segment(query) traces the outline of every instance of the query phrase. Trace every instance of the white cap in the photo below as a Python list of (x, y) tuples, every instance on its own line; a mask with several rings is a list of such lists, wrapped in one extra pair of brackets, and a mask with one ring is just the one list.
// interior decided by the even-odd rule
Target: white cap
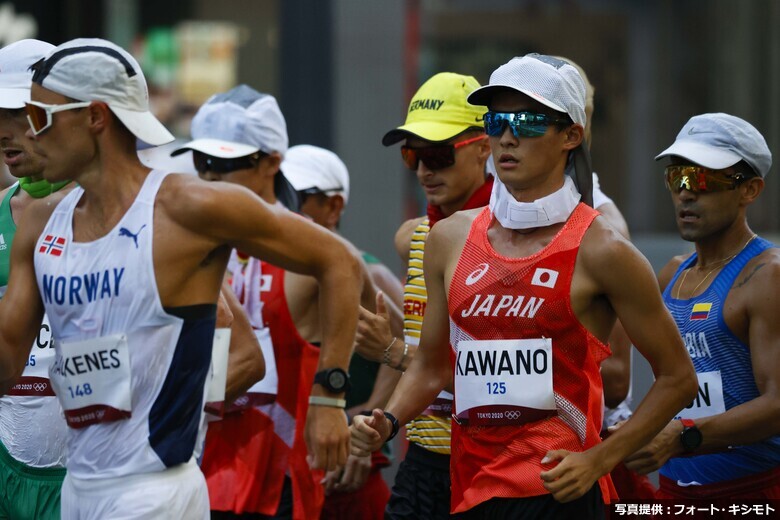
[(46, 56), (45, 60), (35, 65), (32, 81), (53, 92), (81, 101), (104, 101), (120, 121), (140, 140), (151, 145), (160, 145), (173, 141), (174, 137), (150, 111), (147, 86), (140, 64), (126, 51), (106, 39), (74, 39), (57, 47)]
[(141, 162), (148, 168), (164, 170), (170, 172), (184, 173), (197, 175), (191, 155), (191, 153), (185, 154), (175, 157), (171, 157), (171, 151), (177, 149), (182, 143), (182, 141), (174, 142), (163, 145), (145, 148), (137, 150), (137, 154)]
[(25, 103), (30, 100), (30, 93), (32, 73), (30, 67), (49, 53), (55, 46), (45, 42), (33, 39), (26, 39), (15, 42), (0, 49), (0, 108), (9, 109), (16, 109), (23, 108)]
[(190, 149), (219, 158), (235, 158), (250, 155), (259, 151), (269, 154), (278, 151), (283, 157), (287, 151), (288, 143), (286, 123), (275, 98), (268, 94), (261, 93), (246, 85), (240, 85), (224, 93), (214, 95), (199, 109), (192, 121), (191, 128), (192, 140), (171, 154), (176, 155)]
[(761, 177), (766, 177), (772, 165), (772, 156), (765, 140), (755, 127), (743, 119), (724, 113), (711, 113), (693, 116), (682, 128), (673, 144), (656, 157), (656, 160), (670, 156), (679, 156), (701, 166), (714, 169), (722, 169), (730, 167), (743, 160)]
[(338, 194), (342, 196), (346, 205), (349, 194), (349, 176), (347, 168), (341, 159), (334, 153), (325, 149), (310, 145), (298, 145), (290, 148), (287, 152), (281, 166), (281, 170), (297, 192), (314, 189), (330, 196)]
[(554, 110), (568, 114), (574, 123), (586, 126), (585, 104), (586, 88), (582, 78), (575, 67), (563, 60), (550, 56), (533, 53), (520, 57), (516, 57), (498, 68), (491, 75), (489, 84), (477, 89), (469, 95), (468, 102), (475, 105), (490, 105), (493, 95), (499, 91), (509, 89), (518, 91)]

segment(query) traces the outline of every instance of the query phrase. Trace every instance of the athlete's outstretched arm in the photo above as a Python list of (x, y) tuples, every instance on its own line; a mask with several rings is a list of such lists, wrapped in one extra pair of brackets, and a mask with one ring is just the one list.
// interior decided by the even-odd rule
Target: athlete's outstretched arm
[(10, 271), (7, 291), (0, 301), (0, 395), (4, 395), (12, 386), (23, 371), (27, 357), (39, 331), (44, 313), (44, 309), (36, 280), (33, 259), (35, 244), (53, 208), (46, 203), (36, 202), (28, 207), (15, 235), (11, 255)]
[[(400, 381), (389, 401), (386, 410), (394, 415), (400, 424), (404, 424), (421, 413), (435, 399), (438, 394), (451, 380), (451, 370), (449, 356), (449, 320), (445, 284), (446, 268), (452, 246), (446, 232), (447, 226), (441, 224), (429, 234), (427, 239), (424, 269), (428, 298), (425, 317), (422, 330), (420, 346), (414, 359)], [(360, 455), (372, 452), (379, 448), (391, 433), (391, 425), (379, 409), (375, 409), (371, 417), (356, 416), (353, 421), (352, 431), (353, 453)]]
[[(697, 451), (702, 453), (726, 449), (730, 446), (755, 443), (780, 434), (780, 319), (780, 302), (777, 297), (777, 289), (780, 285), (780, 254), (776, 248), (763, 252), (753, 264), (739, 276), (731, 291), (745, 290), (749, 296), (746, 300), (747, 336), (739, 338), (750, 347), (753, 376), (760, 395), (756, 398), (734, 407), (721, 414), (695, 420), (696, 425), (702, 434), (703, 442)], [(651, 442), (627, 459), (627, 466), (641, 473), (655, 471), (671, 457), (682, 455), (683, 451), (679, 437), (683, 427), (680, 421), (672, 421)], [(740, 337), (744, 333), (734, 331)]]
[[(362, 284), (362, 273), (360, 260), (343, 240), (333, 233), (289, 211), (272, 207), (245, 188), (225, 183), (205, 183), (193, 178), (186, 196), (191, 207), (196, 206), (198, 211), (188, 211), (185, 225), (218, 242), (238, 249), (251, 256), (265, 260), (284, 269), (316, 277), (320, 287), (320, 302), (322, 343), (319, 359), (319, 369), (338, 367), (347, 370), (355, 334)], [(314, 467), (331, 470), (345, 463), (349, 449), (349, 434), (343, 409), (324, 406), (310, 406), (306, 426), (306, 437), (313, 459)], [(314, 385), (312, 395), (343, 399), (343, 394), (331, 394), (319, 385)]]
[(663, 304), (655, 276), (649, 263), (630, 243), (618, 235), (616, 231), (594, 224), (586, 235), (579, 252), (577, 269), (583, 269), (594, 285), (594, 290), (607, 298), (637, 349), (650, 363), (656, 380), (632, 417), (606, 440), (583, 453), (569, 453), (562, 450), (551, 451), (545, 458), (550, 461), (562, 460), (556, 467), (541, 474), (546, 487), (558, 501), (566, 502), (581, 496), (590, 489), (597, 478), (612, 470), (615, 465), (648, 441), (667, 424), (672, 417), (696, 396), (696, 382), (694, 369), (673, 319)]

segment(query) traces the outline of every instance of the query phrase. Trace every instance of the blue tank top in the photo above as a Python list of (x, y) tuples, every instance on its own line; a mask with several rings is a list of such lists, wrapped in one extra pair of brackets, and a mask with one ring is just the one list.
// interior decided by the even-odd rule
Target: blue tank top
[[(732, 286), (747, 262), (767, 249), (776, 247), (773, 243), (757, 237), (723, 268), (707, 289), (701, 295), (685, 300), (672, 298), (671, 290), (681, 273), (697, 261), (695, 253), (680, 266), (663, 294), (663, 298), (677, 325), (693, 362), (699, 381), (699, 393), (695, 401), (681, 412), (679, 416), (695, 418), (697, 409), (702, 412), (699, 417), (723, 412), (760, 396), (753, 374), (749, 347), (733, 334), (724, 321), (722, 307)], [(705, 484), (727, 481), (767, 471), (780, 465), (780, 436), (775, 436), (760, 442), (731, 448), (718, 453), (672, 458), (660, 469), (660, 473), (682, 485), (694, 483)]]

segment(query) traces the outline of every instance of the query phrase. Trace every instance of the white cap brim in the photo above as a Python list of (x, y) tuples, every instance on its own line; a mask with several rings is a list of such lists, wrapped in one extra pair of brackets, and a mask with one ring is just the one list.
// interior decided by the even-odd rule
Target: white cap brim
[(687, 140), (678, 140), (673, 144), (654, 158), (658, 160), (664, 157), (674, 156), (678, 156), (688, 160), (700, 166), (715, 169), (723, 169), (732, 166), (743, 158), (735, 153), (724, 149), (703, 144), (698, 142)]
[(155, 116), (150, 112), (143, 112), (130, 110), (113, 106), (109, 103), (110, 108), (121, 122), (127, 127), (130, 132), (143, 142), (156, 146), (169, 143), (176, 139)]
[(239, 143), (210, 138), (194, 139), (170, 154), (174, 156), (178, 155), (188, 150), (194, 150), (214, 157), (225, 158), (235, 158), (242, 157), (253, 154), (261, 150), (257, 147)]
[(505, 84), (491, 84), (479, 88), (473, 91), (467, 98), (468, 102), (473, 105), (482, 105), (487, 106), (498, 91), (507, 89), (519, 92), (526, 95), (542, 104), (559, 112), (566, 114), (566, 109), (527, 89), (517, 88), (516, 86)]
[(0, 108), (7, 109), (16, 109), (23, 108), (26, 102), (30, 102), (30, 89), (18, 88), (0, 88)]

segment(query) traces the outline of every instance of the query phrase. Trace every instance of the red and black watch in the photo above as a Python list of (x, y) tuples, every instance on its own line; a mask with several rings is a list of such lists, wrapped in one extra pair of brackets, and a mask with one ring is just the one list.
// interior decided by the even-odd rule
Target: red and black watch
[(690, 453), (700, 447), (703, 441), (703, 437), (702, 434), (692, 419), (681, 418), (680, 420), (683, 426), (683, 430), (680, 435), (680, 440), (684, 450), (686, 453)]

